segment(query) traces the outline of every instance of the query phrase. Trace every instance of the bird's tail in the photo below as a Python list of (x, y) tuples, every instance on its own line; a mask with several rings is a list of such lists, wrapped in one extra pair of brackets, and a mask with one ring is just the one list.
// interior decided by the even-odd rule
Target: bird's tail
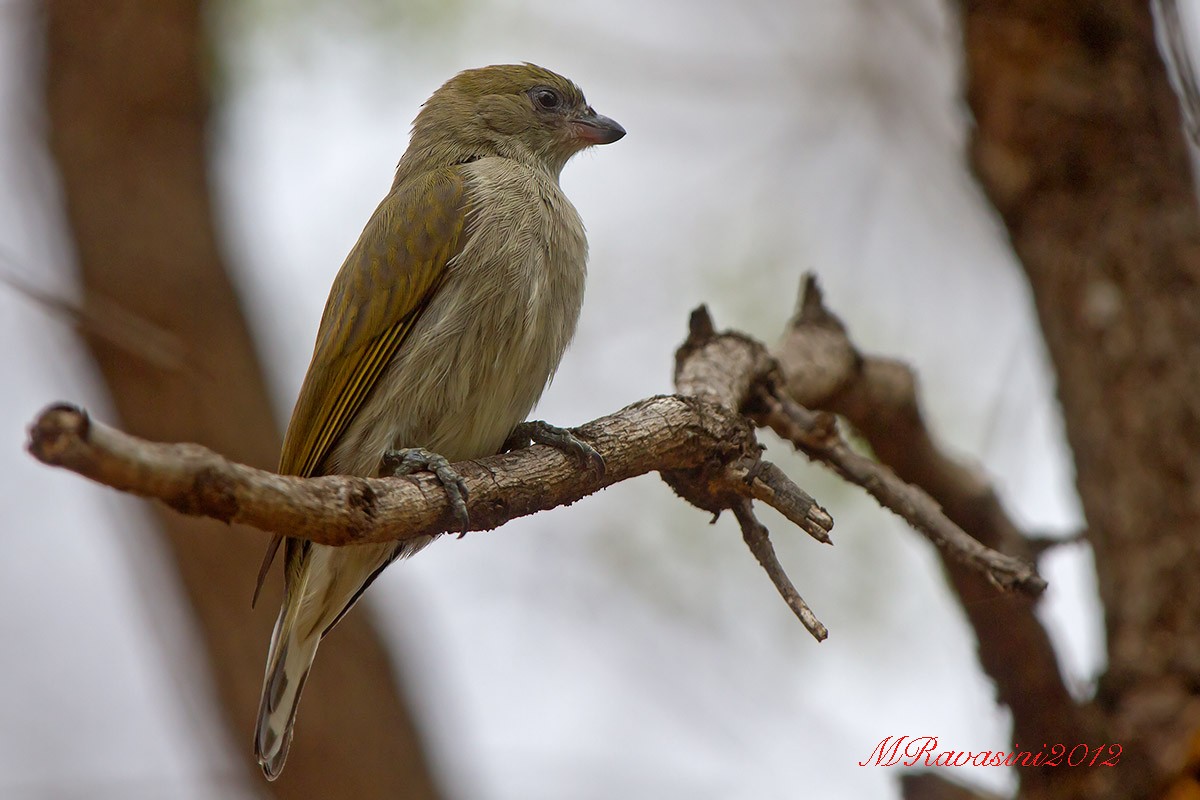
[(298, 702), (322, 637), (341, 620), (383, 568), (399, 555), (414, 552), (428, 539), (399, 546), (394, 543), (332, 547), (288, 539), (285, 552), (285, 598), (271, 641), (254, 741), (256, 757), (266, 777), (272, 781), (281, 774), (291, 740)]
[[(254, 739), (255, 755), (267, 779), (274, 780), (281, 773), (288, 753), (300, 695), (316, 654), (322, 632), (321, 628), (297, 625), (302, 591), (284, 603), (272, 637)], [(306, 632), (299, 631), (300, 627), (310, 627)]]

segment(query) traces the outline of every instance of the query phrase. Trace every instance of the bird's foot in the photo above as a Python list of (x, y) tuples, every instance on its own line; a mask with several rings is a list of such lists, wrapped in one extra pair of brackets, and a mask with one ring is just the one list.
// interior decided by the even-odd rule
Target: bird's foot
[(603, 477), (605, 472), (605, 463), (603, 457), (591, 446), (574, 435), (570, 430), (551, 425), (543, 421), (536, 420), (519, 423), (513, 430), (504, 444), (504, 451), (526, 448), (532, 443), (550, 446), (578, 459), (586, 468), (595, 472), (598, 476)]
[(442, 485), (448, 497), (452, 512), (458, 522), (461, 533), (465, 534), (469, 528), (469, 516), (466, 504), (468, 492), (463, 478), (443, 456), (422, 448), (405, 448), (385, 451), (382, 461), (382, 471), (396, 477), (401, 477), (422, 471), (432, 472)]

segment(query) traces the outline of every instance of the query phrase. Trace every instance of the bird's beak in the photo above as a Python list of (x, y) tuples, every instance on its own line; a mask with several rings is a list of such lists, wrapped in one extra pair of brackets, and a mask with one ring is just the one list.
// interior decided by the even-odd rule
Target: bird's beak
[(614, 120), (598, 114), (589, 107), (582, 115), (573, 120), (571, 124), (574, 134), (582, 141), (588, 145), (609, 144), (619, 140), (626, 135), (625, 129)]

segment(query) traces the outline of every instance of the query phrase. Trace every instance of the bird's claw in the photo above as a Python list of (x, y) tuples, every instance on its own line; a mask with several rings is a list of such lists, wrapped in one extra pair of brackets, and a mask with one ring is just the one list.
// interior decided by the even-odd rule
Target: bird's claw
[(395, 477), (401, 477), (422, 471), (431, 471), (442, 485), (448, 497), (451, 509), (459, 525), (460, 535), (464, 535), (469, 529), (470, 522), (466, 502), (468, 491), (463, 477), (454, 469), (446, 458), (423, 448), (404, 448), (385, 452), (382, 460), (383, 470)]
[(605, 471), (605, 461), (598, 451), (565, 428), (560, 428), (539, 420), (523, 422), (517, 425), (507, 439), (504, 446), (505, 451), (528, 447), (530, 443), (547, 445), (576, 458), (588, 469), (603, 478)]

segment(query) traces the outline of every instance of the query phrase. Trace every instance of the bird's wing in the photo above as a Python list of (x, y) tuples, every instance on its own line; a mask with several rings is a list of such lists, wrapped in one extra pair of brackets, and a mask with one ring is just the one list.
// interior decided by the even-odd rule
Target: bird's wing
[[(428, 172), (399, 185), (380, 203), (336, 277), (322, 317), (311, 364), (302, 385), (284, 441), (279, 464), (279, 474), (306, 476), (321, 474), (323, 463), (391, 359), (401, 346), (447, 274), (447, 265), (462, 248), (468, 210), (461, 167)], [(255, 591), (255, 601), (282, 537), (275, 536), (264, 558)]]

